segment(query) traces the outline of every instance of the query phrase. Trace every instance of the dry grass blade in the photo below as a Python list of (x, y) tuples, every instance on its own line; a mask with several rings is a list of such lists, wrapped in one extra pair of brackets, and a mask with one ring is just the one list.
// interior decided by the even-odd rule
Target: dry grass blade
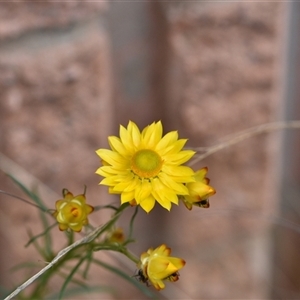
[(195, 150), (205, 151), (205, 153), (197, 155), (189, 165), (193, 165), (214, 153), (233, 145), (251, 137), (255, 136), (259, 134), (266, 133), (278, 130), (287, 129), (300, 129), (300, 121), (296, 120), (294, 121), (280, 122), (276, 122), (264, 124), (247, 129), (238, 133), (234, 135), (231, 135), (226, 138), (225, 137), (226, 141), (210, 147), (204, 148), (203, 147), (199, 148), (192, 148)]

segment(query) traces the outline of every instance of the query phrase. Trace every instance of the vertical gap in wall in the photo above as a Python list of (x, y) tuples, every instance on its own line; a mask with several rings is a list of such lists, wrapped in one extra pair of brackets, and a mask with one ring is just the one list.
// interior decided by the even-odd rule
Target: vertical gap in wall
[[(163, 120), (166, 113), (165, 101), (166, 95), (165, 80), (168, 64), (167, 25), (160, 2), (155, 1), (127, 2), (117, 2), (113, 1), (110, 5), (109, 19), (110, 23), (110, 32), (112, 48), (113, 82), (114, 87), (113, 94), (115, 108), (114, 123), (113, 127), (116, 134), (118, 133), (119, 124), (126, 126), (129, 120), (134, 121), (141, 128), (155, 121)], [(164, 215), (169, 213), (157, 203), (149, 215), (142, 211), (139, 214), (136, 226), (137, 228), (137, 241), (141, 236), (140, 246), (155, 246), (163, 241)]]
[(168, 26), (165, 12), (163, 8), (163, 4), (157, 1), (155, 1), (150, 3), (150, 15), (152, 27), (154, 33), (152, 42), (153, 48), (152, 47), (151, 79), (151, 84), (153, 92), (155, 109), (156, 113), (156, 120), (162, 120), (164, 125), (164, 131), (168, 130), (169, 126), (168, 122), (169, 118), (172, 118), (168, 109), (167, 102), (167, 85), (169, 69), (170, 50), (169, 43)]
[(116, 2), (111, 2), (109, 15), (110, 23), (110, 32), (112, 48), (112, 57), (114, 90), (113, 90), (115, 109), (115, 127), (117, 131), (119, 123), (127, 125), (129, 119), (135, 121), (140, 127), (162, 118), (163, 114), (162, 103), (164, 102), (162, 98), (163, 92), (162, 75), (165, 71), (166, 64), (163, 60), (163, 56), (165, 40), (164, 32), (165, 30), (161, 23), (161, 17), (157, 8), (160, 3), (147, 1), (135, 2)]
[[(272, 285), (271, 298), (275, 299), (300, 298), (300, 266), (299, 262), (300, 256), (299, 252), (300, 246), (300, 233), (282, 226), (276, 226), (274, 233), (273, 279)], [(300, 24), (300, 2), (288, 2), (288, 13), (286, 18), (287, 26), (287, 32), (286, 47), (284, 55), (284, 68), (283, 72), (284, 83), (283, 100), (285, 104), (284, 119), (289, 120), (300, 119), (300, 38), (299, 34)], [(285, 130), (283, 137), (282, 153), (281, 190), (280, 217), (296, 224), (300, 224), (300, 135), (299, 130)]]

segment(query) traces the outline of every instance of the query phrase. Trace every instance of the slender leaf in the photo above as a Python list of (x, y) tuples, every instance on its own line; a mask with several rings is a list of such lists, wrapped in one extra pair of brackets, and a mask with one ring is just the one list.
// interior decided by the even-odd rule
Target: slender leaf
[(40, 198), (36, 194), (32, 192), (27, 188), (18, 180), (13, 176), (11, 174), (7, 174), (13, 181), (16, 185), (18, 185), (24, 193), (28, 196), (38, 205), (46, 212), (48, 209)]
[(90, 250), (87, 254), (87, 263), (83, 273), (83, 278), (87, 279), (85, 278), (87, 278), (87, 274), (91, 265), (93, 256), (93, 252), (91, 251)]
[(124, 245), (126, 245), (130, 243), (130, 242), (134, 242), (133, 238), (132, 240), (133, 230), (133, 226), (136, 215), (137, 217), (138, 210), (138, 206), (136, 206), (134, 213), (131, 218), (129, 228), (129, 232), (127, 240), (124, 243)]
[(86, 256), (83, 256), (75, 266), (71, 272), (70, 272), (63, 285), (60, 291), (59, 295), (59, 299), (62, 299), (62, 297), (68, 284), (71, 280), (74, 275), (78, 269), (85, 260), (87, 258), (87, 254)]
[(106, 205), (102, 206), (96, 206), (94, 207), (94, 211), (97, 211), (103, 209), (111, 209), (115, 211), (118, 211), (118, 207), (116, 207), (112, 205)]
[[(44, 212), (40, 213), (40, 217), (44, 228), (46, 230), (49, 226), (49, 224), (45, 215), (45, 212), (49, 212), (47, 208), (43, 202), (38, 196), (36, 193), (32, 192), (13, 176), (9, 174), (7, 175), (12, 179), (14, 183), (20, 187), (22, 191), (32, 199), (36, 204), (42, 208)], [(48, 258), (53, 256), (51, 235), (46, 232), (44, 236), (45, 240), (45, 254)]]
[(44, 236), (49, 231), (58, 224), (56, 223), (55, 223), (51, 225), (45, 230), (41, 233), (34, 236), (29, 240), (25, 246), (26, 247), (27, 247), (37, 239), (40, 237)]
[(32, 243), (35, 248), (40, 255), (45, 259), (46, 259), (43, 247), (42, 247), (39, 245), (37, 240), (32, 238), (34, 237), (33, 236), (30, 230), (27, 230), (28, 235), (30, 238), (31, 241), (32, 239)]
[[(88, 287), (87, 283), (79, 279), (77, 279), (73, 277), (71, 281), (73, 283), (79, 286), (79, 287), (88, 288)], [(69, 272), (64, 270), (65, 271), (57, 271), (56, 274), (63, 278), (64, 279), (65, 279), (69, 276)]]

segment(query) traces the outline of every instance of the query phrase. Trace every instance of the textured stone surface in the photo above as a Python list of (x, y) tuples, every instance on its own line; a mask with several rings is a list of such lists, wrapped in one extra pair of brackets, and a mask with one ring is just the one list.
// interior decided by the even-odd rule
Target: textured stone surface
[(34, 30), (40, 31), (51, 30), (55, 29), (60, 30), (65, 27), (74, 25), (74, 23), (88, 19), (90, 19), (100, 13), (104, 12), (107, 8), (107, 4), (103, 1), (90, 2), (80, 1), (61, 1), (63, 2), (55, 1), (28, 1), (13, 1), (1, 3), (0, 16), (0, 41), (10, 38), (14, 38), (25, 35)]
[(55, 37), (51, 49), (47, 46), (25, 50), (15, 48), (2, 50), (0, 59), (1, 85), (1, 119), (3, 123), (1, 130), (2, 140), (1, 138), (2, 148), (6, 154), (39, 178), (53, 188), (62, 182), (71, 189), (91, 180), (97, 161), (94, 151), (104, 139), (102, 133), (109, 129), (109, 84), (108, 79), (109, 71), (107, 61), (108, 56), (106, 38), (91, 24), (84, 29), (82, 35), (75, 30), (71, 34), (79, 36), (71, 42), (65, 43), (55, 43)]
[[(244, 128), (252, 124), (259, 124), (271, 118), (272, 106), (272, 94), (276, 77), (276, 61), (279, 49), (276, 40), (278, 32), (278, 16), (279, 4), (270, 3), (230, 4), (214, 5), (190, 5), (193, 7), (176, 13), (171, 10), (170, 21), (172, 25), (171, 40), (176, 57), (180, 60), (180, 68), (182, 79), (182, 89), (179, 96), (180, 102), (180, 108), (184, 110), (182, 118), (189, 130), (193, 130), (194, 136), (201, 134), (201, 138), (210, 141), (231, 133), (233, 124), (244, 124)], [(212, 117), (220, 115), (219, 121)], [(198, 125), (201, 119), (201, 126)], [(249, 113), (252, 109), (253, 113)]]

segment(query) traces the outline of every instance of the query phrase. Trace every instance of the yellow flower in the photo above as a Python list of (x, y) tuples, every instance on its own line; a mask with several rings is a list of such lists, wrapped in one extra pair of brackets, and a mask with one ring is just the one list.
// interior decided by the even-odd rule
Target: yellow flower
[(200, 207), (207, 208), (209, 208), (209, 200), (208, 198), (216, 193), (215, 189), (212, 187), (208, 185), (210, 181), (209, 179), (205, 177), (208, 171), (208, 167), (204, 167), (196, 172), (195, 175), (196, 182), (187, 183), (186, 185), (189, 191), (189, 195), (185, 195), (182, 199), (186, 207), (190, 210), (192, 209), (193, 205)]
[(113, 231), (108, 232), (105, 242), (109, 243), (113, 243), (122, 244), (125, 240), (125, 236), (122, 228), (115, 228), (111, 230)]
[(185, 184), (195, 181), (193, 170), (186, 166), (181, 166), (193, 156), (195, 152), (190, 150), (182, 150), (187, 140), (185, 139), (178, 139), (178, 135), (177, 131), (170, 132), (163, 136), (163, 128), (161, 122), (153, 123), (146, 127), (141, 133), (134, 121), (129, 121), (127, 128), (120, 126), (120, 138), (113, 136), (108, 137), (110, 146), (112, 150), (100, 149), (96, 151), (97, 155), (102, 159), (103, 166), (98, 169), (96, 173), (104, 177), (100, 184), (109, 186), (109, 193), (121, 194), (121, 204), (128, 202), (132, 205), (140, 205), (146, 212), (150, 212), (153, 208), (156, 201), (167, 210), (171, 210), (171, 203), (178, 204), (178, 195), (188, 195), (188, 189)]
[(59, 224), (59, 229), (63, 231), (69, 228), (74, 231), (80, 232), (83, 226), (88, 224), (88, 216), (94, 209), (91, 205), (86, 204), (86, 200), (85, 195), (81, 194), (74, 197), (73, 194), (66, 189), (64, 189), (63, 192), (64, 199), (58, 200), (56, 202), (56, 209), (53, 215), (56, 219)]
[(185, 261), (183, 259), (175, 257), (170, 257), (171, 249), (164, 244), (155, 249), (151, 248), (146, 252), (142, 253), (139, 264), (138, 263), (139, 270), (138, 274), (140, 281), (147, 283), (150, 281), (157, 290), (161, 290), (165, 287), (164, 280), (168, 280), (174, 282), (179, 279), (179, 275), (178, 271), (185, 265)]

